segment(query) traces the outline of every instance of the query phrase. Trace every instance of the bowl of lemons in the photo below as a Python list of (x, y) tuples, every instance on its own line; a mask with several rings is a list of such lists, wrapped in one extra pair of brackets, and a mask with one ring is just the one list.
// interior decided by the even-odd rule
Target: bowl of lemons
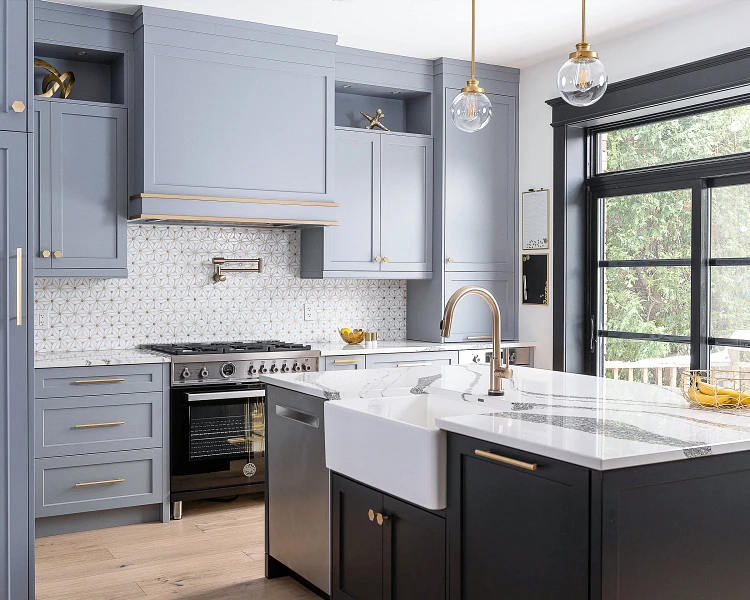
[(348, 344), (352, 345), (356, 344), (360, 344), (364, 339), (365, 335), (365, 331), (361, 329), (352, 329), (345, 327), (339, 331), (341, 338)]

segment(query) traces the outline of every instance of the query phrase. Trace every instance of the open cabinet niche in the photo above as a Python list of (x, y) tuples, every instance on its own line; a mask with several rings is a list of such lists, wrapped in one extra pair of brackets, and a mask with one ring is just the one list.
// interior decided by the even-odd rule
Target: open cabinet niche
[(378, 107), (386, 114), (381, 121), (391, 132), (427, 135), (431, 135), (431, 96), (429, 92), (391, 88), (337, 81), (335, 88), (335, 126), (340, 127), (363, 129), (368, 125), (369, 121), (359, 113), (363, 112), (374, 117)]
[[(75, 75), (75, 83), (68, 99), (73, 100), (122, 105), (126, 104), (125, 77), (125, 56), (121, 53), (40, 43), (35, 43), (34, 48), (34, 57), (42, 59), (57, 69), (60, 73), (71, 72)], [(42, 82), (48, 71), (40, 67), (34, 67), (34, 95), (40, 94), (42, 90)], [(53, 97), (59, 98), (59, 91)]]

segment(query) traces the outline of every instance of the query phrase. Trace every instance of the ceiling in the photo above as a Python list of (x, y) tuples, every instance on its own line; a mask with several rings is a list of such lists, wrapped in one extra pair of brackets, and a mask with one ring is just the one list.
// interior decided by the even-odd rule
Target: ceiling
[[(424, 58), (448, 57), (470, 59), (471, 0), (148, 0), (148, 5), (152, 6), (308, 30), (339, 35), (339, 45)], [(580, 26), (580, 0), (527, 0), (523, 1), (477, 0), (477, 61), (522, 68), (558, 54), (562, 60), (578, 41)], [(594, 46), (608, 38), (622, 36), (644, 27), (732, 0), (588, 0), (588, 37)], [(128, 0), (66, 0), (61, 3), (132, 13), (140, 5)]]

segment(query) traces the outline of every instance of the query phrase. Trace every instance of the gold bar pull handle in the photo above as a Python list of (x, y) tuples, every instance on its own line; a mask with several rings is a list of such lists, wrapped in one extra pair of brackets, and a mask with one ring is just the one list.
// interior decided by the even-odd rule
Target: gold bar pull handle
[(348, 363), (346, 364), (353, 363), (359, 363), (361, 359), (336, 359), (332, 362), (335, 364), (343, 364)]
[(125, 378), (106, 378), (102, 379), (91, 379), (75, 380), (74, 383), (76, 385), (97, 384), (108, 383), (121, 383), (125, 381)]
[(470, 341), (475, 340), (479, 340), (492, 339), (492, 334), (487, 334), (489, 335), (468, 336), (465, 339)]
[(74, 487), (85, 487), (101, 485), (106, 485), (125, 482), (125, 478), (116, 478), (118, 479), (102, 480), (103, 481), (84, 482), (76, 483)]
[(537, 470), (537, 464), (516, 460), (489, 452), (480, 450), (475, 450), (475, 455), (492, 460), (531, 471)]
[(17, 326), (23, 326), (23, 248), (17, 248), (16, 261), (16, 276), (17, 280), (16, 285), (16, 314)]
[(74, 426), (75, 429), (104, 428), (107, 427), (114, 427), (123, 425), (126, 423), (123, 421), (119, 421), (115, 422), (94, 423), (88, 424), (79, 424)]
[(419, 367), (431, 366), (434, 363), (430, 362), (416, 362), (412, 363), (408, 363), (398, 364), (397, 365), (398, 368)]

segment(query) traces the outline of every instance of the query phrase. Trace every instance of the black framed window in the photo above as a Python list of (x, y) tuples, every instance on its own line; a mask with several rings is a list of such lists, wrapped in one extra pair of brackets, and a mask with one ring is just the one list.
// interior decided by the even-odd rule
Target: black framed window
[(588, 128), (590, 160), (586, 181), (589, 231), (587, 268), (591, 340), (591, 369), (600, 376), (676, 386), (682, 370), (713, 367), (750, 369), (750, 152), (750, 103), (715, 110), (707, 110), (676, 116), (653, 115), (649, 120), (606, 128)]

